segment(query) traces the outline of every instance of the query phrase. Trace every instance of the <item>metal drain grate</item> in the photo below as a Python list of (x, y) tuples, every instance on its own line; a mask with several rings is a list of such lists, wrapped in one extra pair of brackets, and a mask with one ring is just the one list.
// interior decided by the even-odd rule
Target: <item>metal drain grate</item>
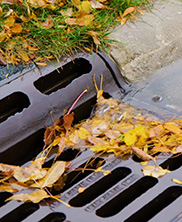
[[(27, 222), (38, 221), (44, 222), (63, 221), (79, 222), (108, 221), (156, 221), (167, 221), (174, 222), (181, 221), (182, 186), (176, 186), (172, 183), (171, 179), (181, 174), (182, 157), (167, 156), (161, 153), (159, 163), (164, 168), (168, 168), (173, 172), (159, 179), (142, 175), (141, 169), (140, 160), (136, 158), (130, 158), (127, 160), (123, 160), (119, 157), (106, 160), (102, 165), (104, 170), (110, 170), (111, 174), (105, 176), (100, 172), (96, 172), (86, 171), (82, 173), (75, 171), (69, 173), (63, 190), (61, 199), (69, 203), (73, 207), (69, 208), (58, 202), (51, 200), (43, 201), (39, 204), (27, 203), (22, 203), (14, 201), (6, 202), (4, 201), (13, 194), (6, 192), (0, 192), (0, 221), (5, 222), (11, 221), (16, 222), (23, 221)], [(79, 102), (74, 110), (75, 114), (76, 122), (88, 117), (96, 100), (96, 94), (93, 82), (93, 77), (96, 73), (96, 80), (100, 81), (100, 74), (104, 75), (104, 87), (105, 95), (121, 100), (130, 101), (130, 96), (135, 95), (135, 89), (128, 86), (124, 81), (113, 61), (102, 54), (96, 54), (81, 53), (72, 60), (66, 59), (61, 64), (45, 66), (39, 70), (35, 67), (30, 70), (19, 77), (15, 75), (13, 79), (0, 87), (0, 104), (2, 108), (0, 112), (0, 162), (11, 164), (26, 165), (40, 152), (43, 146), (43, 135), (46, 126), (52, 124), (50, 116), (51, 110), (55, 119), (59, 118), (63, 113), (64, 109), (68, 109), (70, 105), (81, 91), (87, 88), (88, 92)], [(57, 159), (68, 161), (72, 160), (75, 167), (84, 167), (87, 162), (93, 153), (90, 151), (79, 152), (79, 149), (72, 150), (71, 148), (67, 148)], [(52, 165), (53, 156), (44, 164), (44, 168)], [(78, 190), (79, 186), (87, 189), (79, 195)], [(103, 159), (97, 158), (92, 167), (96, 167), (96, 163)], [(156, 106), (151, 112), (157, 112)], [(143, 104), (140, 108), (146, 108)], [(57, 191), (53, 190), (54, 196)]]

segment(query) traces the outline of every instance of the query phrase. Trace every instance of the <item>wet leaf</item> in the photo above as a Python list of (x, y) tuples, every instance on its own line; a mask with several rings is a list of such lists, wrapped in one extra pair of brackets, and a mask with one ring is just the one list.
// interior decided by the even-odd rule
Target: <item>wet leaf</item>
[(57, 162), (52, 165), (52, 166), (48, 171), (45, 177), (32, 185), (30, 186), (33, 187), (41, 187), (39, 188), (49, 187), (53, 185), (59, 178), (64, 172), (65, 170), (66, 162), (62, 161), (57, 161)]
[(152, 176), (158, 178), (164, 176), (166, 173), (171, 172), (169, 170), (165, 169), (161, 168), (163, 167), (157, 166), (144, 166), (142, 170), (144, 175), (147, 176)]
[(26, 193), (16, 194), (12, 196), (7, 199), (6, 200), (6, 201), (15, 200), (26, 202), (30, 201), (34, 203), (38, 203), (45, 198), (49, 198), (51, 196), (47, 194), (47, 192), (41, 189), (36, 191), (35, 191), (31, 193)]

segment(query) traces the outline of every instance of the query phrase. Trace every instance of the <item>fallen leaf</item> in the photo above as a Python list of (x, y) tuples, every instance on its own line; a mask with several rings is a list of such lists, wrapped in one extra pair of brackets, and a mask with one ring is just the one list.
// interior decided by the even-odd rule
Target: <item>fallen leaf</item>
[(19, 23), (15, 23), (11, 29), (12, 32), (15, 33), (21, 33), (22, 31), (22, 27)]
[(147, 176), (152, 176), (158, 178), (164, 176), (166, 173), (171, 172), (169, 170), (165, 169), (161, 168), (163, 167), (157, 166), (144, 166), (142, 170), (144, 175)]
[(164, 128), (168, 130), (173, 133), (178, 135), (182, 133), (182, 130), (176, 125), (174, 125), (176, 124), (172, 122), (168, 122), (164, 124)]
[(92, 8), (99, 9), (107, 9), (108, 7), (100, 3), (99, 1), (95, 0), (90, 0), (90, 5), (91, 3)]
[(71, 113), (67, 115), (64, 115), (63, 120), (63, 125), (66, 131), (68, 131), (70, 129), (74, 119), (74, 113)]
[(53, 27), (54, 25), (53, 19), (49, 16), (48, 17), (45, 22), (41, 23), (41, 27), (46, 28), (44, 29), (49, 29)]
[(90, 132), (85, 129), (86, 128), (80, 127), (78, 131), (78, 135), (80, 139), (86, 139), (89, 135), (90, 137)]
[(12, 196), (5, 200), (7, 201), (14, 200), (27, 202), (30, 201), (34, 203), (39, 203), (42, 199), (47, 198), (48, 198), (51, 196), (47, 194), (47, 192), (41, 189), (38, 190), (31, 193), (23, 193), (17, 194)]
[(145, 161), (154, 160), (154, 158), (150, 155), (144, 151), (136, 147), (132, 146), (131, 149), (138, 157)]
[(182, 181), (178, 179), (172, 179), (172, 180), (174, 183), (182, 185)]
[(42, 179), (31, 185), (31, 187), (38, 187), (42, 188), (47, 187), (51, 187), (59, 178), (64, 172), (65, 170), (66, 162), (62, 161), (57, 161), (57, 163), (56, 161), (48, 171), (45, 177)]
[(94, 42), (96, 45), (100, 45), (101, 43), (99, 37), (99, 33), (98, 33), (94, 31), (88, 31), (88, 35), (89, 35), (93, 38)]
[(3, 31), (1, 32), (0, 33), (0, 42), (2, 42), (7, 36), (7, 34)]
[(73, 15), (73, 9), (71, 8), (69, 8), (65, 10), (61, 10), (61, 14), (64, 16), (68, 16), (69, 17)]
[[(6, 59), (2, 54), (1, 52), (0, 54), (0, 62), (4, 65), (6, 65), (7, 64)], [(0, 42), (1, 42), (1, 41), (0, 40)]]
[(124, 12), (122, 16), (124, 17), (129, 14), (133, 12), (135, 9), (134, 7), (130, 7), (128, 8), (127, 8)]
[(92, 9), (93, 10), (91, 5), (89, 1), (86, 0), (82, 2), (81, 3), (78, 7), (79, 11), (84, 13), (89, 14), (91, 11), (92, 13)]
[(79, 187), (78, 189), (78, 193), (80, 193), (84, 192), (86, 188), (82, 187)]

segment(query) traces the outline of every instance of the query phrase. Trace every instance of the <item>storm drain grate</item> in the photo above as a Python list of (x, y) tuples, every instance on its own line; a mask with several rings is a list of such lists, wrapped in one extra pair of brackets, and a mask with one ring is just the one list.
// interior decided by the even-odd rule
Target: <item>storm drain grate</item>
[[(38, 221), (44, 222), (67, 221), (75, 222), (112, 221), (161, 221), (162, 216), (164, 221), (177, 221), (181, 211), (180, 207), (182, 190), (181, 186), (175, 186), (170, 179), (178, 176), (181, 170), (182, 160), (182, 156), (167, 156), (160, 153), (160, 165), (164, 168), (170, 169), (172, 173), (158, 179), (147, 176), (143, 176), (141, 170), (140, 159), (134, 158), (123, 160), (119, 157), (103, 161), (103, 158), (96, 158), (92, 167), (96, 169), (98, 163), (102, 161), (102, 168), (105, 170), (110, 170), (111, 174), (105, 176), (100, 172), (84, 171), (86, 172), (74, 171), (69, 173), (62, 191), (61, 199), (73, 206), (69, 208), (58, 202), (51, 200), (41, 201), (41, 204), (26, 203), (22, 203), (14, 201), (4, 202), (13, 193), (0, 191), (0, 213), (2, 222), (11, 221), (16, 222), (23, 221), (27, 222)], [(19, 77), (17, 76), (7, 84), (3, 84), (0, 88), (0, 103), (1, 107), (0, 114), (0, 162), (19, 165), (25, 165), (39, 154), (43, 146), (43, 140), (45, 127), (52, 124), (50, 116), (50, 111), (52, 111), (54, 118), (57, 119), (62, 116), (65, 109), (68, 110), (70, 105), (80, 93), (83, 89), (88, 89), (88, 93), (80, 99), (75, 109), (75, 122), (88, 118), (96, 102), (96, 94), (93, 82), (94, 73), (96, 76), (96, 81), (100, 82), (100, 75), (104, 74), (104, 80), (103, 85), (106, 97), (111, 97), (122, 100), (129, 91), (135, 89), (129, 87), (124, 81), (113, 61), (102, 54), (95, 54), (81, 53), (72, 60), (67, 58), (60, 64), (44, 67), (39, 70), (35, 67), (30, 71)], [(94, 161), (89, 158), (94, 154), (90, 151), (80, 152), (79, 148), (74, 150), (68, 147), (59, 157), (58, 160), (73, 161), (75, 168), (79, 167), (83, 168), (86, 163), (89, 168), (88, 159), (90, 164)], [(50, 167), (55, 159), (53, 154), (44, 165), (43, 167)], [(77, 193), (80, 187), (86, 188), (83, 193)], [(57, 190), (51, 190), (53, 195), (57, 194)], [(174, 205), (178, 200), (178, 204), (174, 211)]]

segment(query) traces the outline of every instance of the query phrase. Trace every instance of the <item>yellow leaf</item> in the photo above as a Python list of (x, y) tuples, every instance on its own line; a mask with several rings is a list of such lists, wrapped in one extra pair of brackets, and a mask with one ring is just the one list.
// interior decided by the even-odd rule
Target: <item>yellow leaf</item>
[(166, 129), (175, 134), (177, 134), (177, 135), (182, 133), (182, 131), (177, 125), (176, 126), (174, 122), (168, 122), (164, 124), (165, 129)]
[(86, 128), (80, 127), (78, 131), (78, 135), (80, 139), (86, 139), (89, 135), (90, 137), (90, 132), (85, 129)]
[(182, 185), (182, 181), (178, 179), (172, 179), (172, 180), (174, 183)]
[(8, 17), (4, 22), (3, 25), (4, 25), (8, 27), (12, 27), (14, 24), (15, 20), (14, 16), (12, 16)]
[(78, 7), (80, 12), (83, 12), (88, 14), (92, 11), (92, 7), (89, 1), (85, 0), (87, 1), (83, 1), (79, 7)]
[(134, 134), (130, 134), (130, 131), (128, 131), (128, 132), (124, 134), (124, 141), (126, 145), (131, 146), (129, 145), (134, 145), (136, 143), (137, 139), (136, 135)]
[(96, 45), (100, 45), (101, 44), (100, 41), (99, 37), (99, 33), (98, 33), (94, 31), (89, 31), (88, 34), (93, 38), (94, 42)]
[(128, 8), (124, 11), (124, 12), (122, 16), (124, 17), (125, 16), (133, 12), (135, 9), (134, 7), (130, 7)]
[(157, 166), (144, 166), (142, 170), (144, 175), (147, 176), (152, 176), (157, 178), (161, 177), (167, 173), (170, 172), (169, 170), (165, 169), (161, 168), (163, 167)]
[(22, 27), (19, 23), (15, 23), (13, 27), (11, 29), (12, 32), (15, 33), (21, 33), (22, 31)]
[(76, 18), (69, 18), (65, 19), (65, 22), (69, 24), (70, 25), (75, 25), (86, 26), (90, 24), (93, 20), (94, 19), (94, 15), (83, 15), (83, 16)]
[(21, 49), (20, 48), (17, 52), (19, 56), (23, 61), (28, 62), (30, 59), (25, 51)]
[(19, 191), (17, 189), (13, 189), (11, 186), (11, 184), (2, 184), (4, 185), (0, 185), (0, 191), (14, 192), (15, 192)]
[(78, 193), (80, 193), (84, 192), (86, 188), (82, 187), (79, 187), (78, 189)]
[(60, 137), (56, 137), (58, 138), (55, 138), (52, 144), (52, 146), (55, 146), (59, 144), (61, 138)]
[(154, 126), (154, 127), (150, 129), (149, 133), (150, 137), (156, 137), (161, 135), (164, 131), (164, 127), (161, 125), (157, 125), (159, 126)]
[(35, 191), (32, 193), (22, 193), (11, 196), (10, 198), (6, 199), (6, 201), (13, 200), (23, 201), (25, 202), (30, 201), (34, 203), (39, 203), (42, 199), (50, 197), (51, 196), (47, 194), (47, 192), (41, 189), (36, 191)]
[(48, 171), (45, 177), (40, 180), (37, 182), (31, 185), (31, 187), (38, 187), (43, 188), (48, 186), (49, 187), (53, 185), (59, 178), (64, 172), (65, 170), (66, 162), (62, 161), (57, 161), (57, 163), (56, 161)]
[(36, 62), (37, 65), (42, 66), (47, 66), (47, 63)]
[(7, 35), (3, 30), (0, 34), (0, 42), (2, 42), (7, 36)]

